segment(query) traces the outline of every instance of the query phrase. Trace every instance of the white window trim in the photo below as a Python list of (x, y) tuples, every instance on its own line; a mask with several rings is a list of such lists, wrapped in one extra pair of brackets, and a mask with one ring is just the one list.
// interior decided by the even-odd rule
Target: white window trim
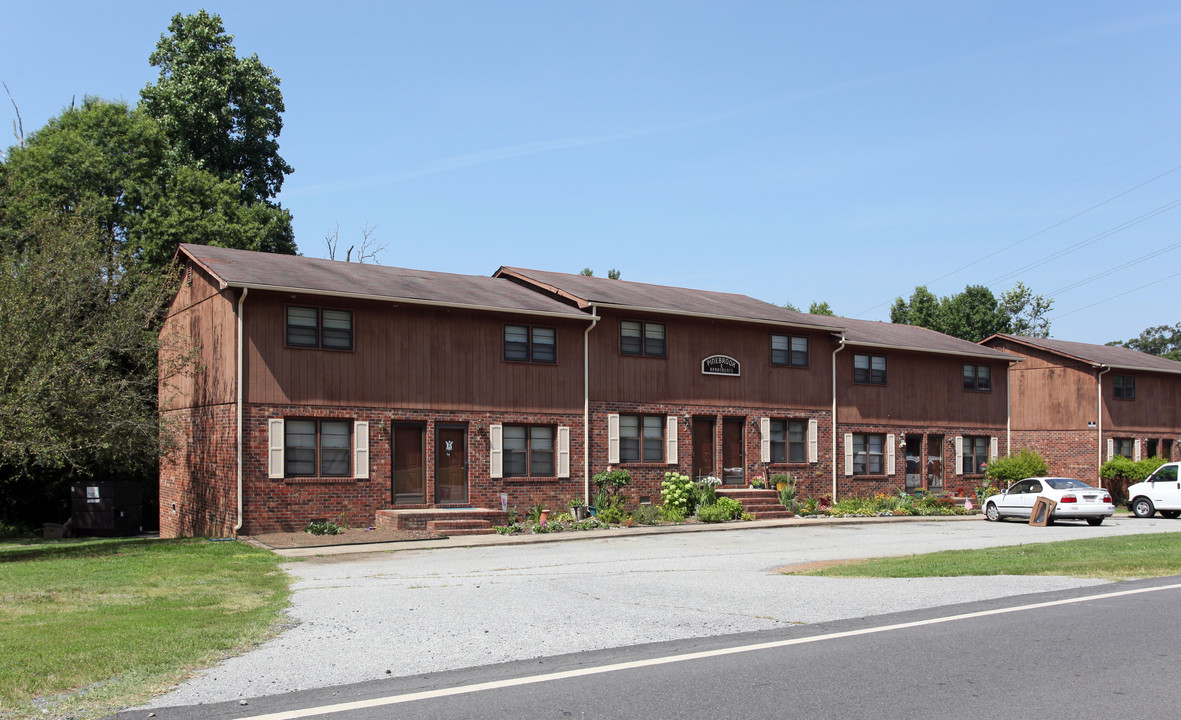
[(1106, 461), (1112, 461), (1114, 454), (1114, 439), (1110, 437), (1106, 439)]
[(557, 429), (557, 476), (561, 478), (566, 478), (570, 477), (570, 428), (567, 426), (559, 426)]
[(1133, 461), (1138, 462), (1142, 459), (1141, 450), (1141, 439), (1137, 438), (1133, 442)]
[(845, 463), (844, 472), (845, 476), (849, 477), (853, 476), (853, 433), (844, 433), (844, 459)]
[(503, 426), (500, 424), (494, 424), (489, 426), (489, 438), (490, 454), (489, 461), (491, 478), (503, 478), (503, 442), (502, 437)]
[(759, 418), (761, 439), (760, 444), (760, 459), (762, 463), (770, 463), (771, 457), (770, 418)]
[(990, 461), (996, 459), (999, 455), (999, 441), (998, 437), (994, 436), (990, 438), (990, 444), (989, 457)]
[(614, 465), (620, 462), (619, 414), (613, 413), (607, 415), (608, 425), (608, 463)]
[(678, 464), (678, 453), (679, 449), (678, 434), (678, 418), (673, 415), (668, 415), (666, 421), (666, 463), (670, 465), (674, 465)]
[(354, 479), (369, 479), (369, 421), (354, 421)]
[(886, 434), (886, 441), (887, 448), (886, 459), (886, 475), (891, 476), (895, 474), (896, 457), (895, 434)]
[(955, 438), (955, 475), (964, 475), (963, 454), (963, 449), (964, 445), (963, 436), (957, 435)]
[(808, 463), (818, 463), (818, 421), (815, 417), (808, 420)]
[(268, 478), (273, 479), (282, 479), (285, 475), (285, 419), (268, 419)]

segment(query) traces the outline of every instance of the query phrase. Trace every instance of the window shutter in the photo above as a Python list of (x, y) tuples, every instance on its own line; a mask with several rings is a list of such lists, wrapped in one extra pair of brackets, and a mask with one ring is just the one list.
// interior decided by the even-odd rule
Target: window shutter
[(666, 460), (667, 464), (674, 465), (678, 464), (678, 417), (671, 415), (667, 416), (666, 431)]
[(808, 420), (808, 461), (811, 463), (818, 463), (818, 420), (814, 418)]
[(998, 447), (999, 443), (998, 438), (995, 436), (990, 439), (990, 447), (989, 456), (990, 460), (996, 459), (999, 454)]
[(570, 475), (570, 428), (567, 426), (559, 426), (557, 429), (557, 475), (561, 478), (568, 478)]
[(367, 479), (369, 475), (369, 421), (354, 421), (354, 477), (360, 479)]
[(955, 475), (963, 475), (963, 436), (955, 436)]
[(770, 418), (760, 418), (761, 447), (761, 463), (770, 463)]
[(608, 464), (619, 464), (619, 447), (620, 443), (619, 438), (619, 414), (608, 414)]
[(844, 436), (844, 457), (845, 465), (844, 472), (845, 476), (853, 476), (853, 438), (851, 433), (846, 433)]
[(502, 441), (502, 425), (498, 424), (489, 425), (489, 436), (490, 454), (489, 458), (490, 474), (490, 478), (500, 478), (503, 476), (502, 465), (503, 458)]
[(1141, 440), (1138, 438), (1134, 440), (1133, 447), (1133, 460), (1137, 462), (1141, 461)]
[(1113, 438), (1107, 438), (1106, 443), (1106, 460), (1109, 461), (1113, 458), (1114, 452), (1114, 445)]
[(285, 471), (285, 456), (284, 452), (285, 444), (284, 430), (285, 424), (283, 419), (268, 419), (268, 477), (272, 479), (280, 479), (284, 477)]
[(889, 477), (895, 474), (896, 457), (895, 434), (886, 434), (887, 454), (886, 463), (887, 461), (886, 473)]

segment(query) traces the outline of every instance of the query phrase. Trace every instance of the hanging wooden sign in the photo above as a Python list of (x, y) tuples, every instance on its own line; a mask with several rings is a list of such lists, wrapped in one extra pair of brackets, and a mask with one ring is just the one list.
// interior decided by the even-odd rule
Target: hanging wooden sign
[(725, 355), (710, 355), (702, 360), (702, 374), (708, 374), (734, 376), (738, 376), (741, 374), (739, 362), (733, 358)]

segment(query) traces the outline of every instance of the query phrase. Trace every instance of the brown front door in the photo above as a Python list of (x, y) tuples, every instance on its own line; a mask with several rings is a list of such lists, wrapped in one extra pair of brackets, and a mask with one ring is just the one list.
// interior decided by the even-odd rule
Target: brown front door
[(929, 435), (928, 440), (928, 455), (926, 469), (926, 479), (928, 489), (939, 490), (943, 489), (943, 435)]
[(708, 417), (697, 417), (693, 419), (692, 430), (693, 456), (693, 478), (698, 479), (716, 474), (716, 470), (714, 449), (715, 445), (715, 419)]
[(440, 427), (436, 430), (435, 447), (435, 503), (468, 503), (468, 489), (466, 473), (466, 427), (450, 427)]
[(393, 425), (393, 446), (392, 503), (397, 504), (425, 504), (425, 490), (424, 433), (421, 425)]
[(723, 475), (722, 479), (724, 485), (745, 485), (744, 464), (744, 434), (745, 420), (741, 418), (723, 418), (723, 437), (722, 441), (723, 449)]

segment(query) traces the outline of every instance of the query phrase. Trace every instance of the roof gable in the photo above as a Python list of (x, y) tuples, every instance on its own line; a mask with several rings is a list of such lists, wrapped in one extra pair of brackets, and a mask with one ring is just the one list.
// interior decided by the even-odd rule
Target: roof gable
[(1151, 355), (1127, 348), (1044, 338), (1037, 338), (1005, 334), (996, 334), (982, 341), (986, 345), (999, 339), (1049, 352), (1064, 357), (1094, 365), (1122, 369), (1181, 374), (1181, 362)]

